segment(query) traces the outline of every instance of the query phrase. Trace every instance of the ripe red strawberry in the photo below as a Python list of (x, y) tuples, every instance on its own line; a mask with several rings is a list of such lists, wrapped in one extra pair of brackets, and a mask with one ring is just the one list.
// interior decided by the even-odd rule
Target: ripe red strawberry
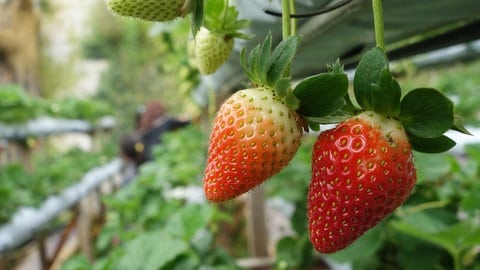
[(333, 253), (346, 247), (371, 228), (380, 222), (405, 201), (416, 182), (416, 174), (410, 145), (402, 125), (394, 119), (384, 117), (372, 112), (364, 112), (341, 123), (335, 128), (321, 133), (314, 146), (312, 160), (312, 176), (308, 196), (308, 217), (310, 238), (315, 248), (321, 253)]
[(153, 21), (158, 21), (162, 22), (169, 21), (181, 16), (185, 16), (187, 11), (183, 9), (186, 0), (106, 0), (107, 6), (110, 10), (117, 14), (122, 16), (133, 17), (144, 20)]
[(200, 73), (206, 75), (214, 73), (225, 61), (227, 61), (233, 49), (234, 39), (228, 35), (216, 34), (213, 33), (206, 28), (202, 26), (195, 37), (195, 57), (197, 68), (199, 69)]
[(208, 152), (207, 166), (205, 171), (204, 188), (207, 199), (213, 202), (220, 202), (231, 199), (248, 191), (278, 172), (289, 163), (295, 154), (301, 142), (302, 128), (295, 112), (282, 102), (280, 98), (274, 94), (274, 90), (266, 87), (260, 87), (238, 91), (225, 101), (221, 107), (215, 119)]

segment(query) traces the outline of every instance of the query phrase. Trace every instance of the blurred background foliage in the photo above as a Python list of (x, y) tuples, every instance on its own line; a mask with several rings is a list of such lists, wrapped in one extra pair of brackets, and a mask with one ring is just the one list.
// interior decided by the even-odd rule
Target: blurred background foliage
[(165, 104), (173, 115), (185, 114), (191, 117), (198, 114), (199, 110), (191, 97), (191, 92), (198, 82), (198, 72), (190, 66), (187, 51), (187, 45), (190, 37), (189, 20), (179, 20), (166, 24), (157, 24), (131, 19), (120, 18), (113, 15), (104, 8), (103, 3), (98, 2), (92, 9), (91, 33), (84, 40), (82, 50), (85, 57), (106, 59), (110, 65), (103, 75), (99, 87), (97, 97), (103, 100), (107, 100), (116, 108), (123, 108), (117, 111), (120, 128), (131, 127), (134, 114), (136, 107), (151, 99), (157, 99)]

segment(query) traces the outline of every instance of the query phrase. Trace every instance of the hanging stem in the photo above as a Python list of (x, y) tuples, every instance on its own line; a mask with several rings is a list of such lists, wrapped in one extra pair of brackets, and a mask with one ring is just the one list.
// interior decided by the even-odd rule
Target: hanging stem
[(297, 24), (297, 20), (291, 16), (291, 15), (296, 13), (295, 2), (294, 0), (290, 0), (290, 11), (291, 27), (290, 26), (291, 35), (295, 35), (296, 34)]
[[(294, 30), (293, 28), (297, 25), (292, 21), (295, 20), (290, 17), (290, 16), (292, 12), (292, 6), (294, 10), (294, 0), (282, 0), (282, 39), (285, 40), (296, 32), (295, 28)], [(290, 62), (286, 68), (285, 69), (284, 74), (285, 78), (290, 76), (291, 66)]]
[(386, 51), (385, 45), (384, 34), (384, 22), (382, 4), (382, 0), (372, 0), (373, 9), (374, 23), (376, 45), (384, 51)]
[(284, 40), (288, 38), (291, 34), (291, 20), (290, 16), (291, 12), (290, 6), (291, 8), (290, 1), (291, 0), (282, 0), (282, 39)]

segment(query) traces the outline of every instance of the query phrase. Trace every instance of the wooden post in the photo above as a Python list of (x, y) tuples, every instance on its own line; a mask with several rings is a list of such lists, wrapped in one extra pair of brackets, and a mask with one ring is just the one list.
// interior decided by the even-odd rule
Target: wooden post
[(84, 256), (91, 262), (93, 262), (93, 253), (91, 240), (90, 233), (90, 226), (91, 228), (90, 218), (87, 211), (83, 208), (82, 201), (80, 201), (77, 206), (78, 211), (78, 220), (77, 227), (78, 235), (80, 242), (80, 248)]
[(39, 255), (40, 259), (41, 269), (44, 270), (48, 270), (50, 265), (50, 261), (49, 261), (45, 245), (45, 234), (44, 236), (43, 232), (40, 232), (38, 236), (36, 241), (37, 241)]
[(249, 252), (251, 256), (257, 258), (261, 258), (268, 257), (268, 252), (267, 245), (268, 241), (266, 225), (265, 220), (265, 193), (264, 188), (261, 184), (251, 192), (249, 194), (246, 210), (246, 215), (247, 229), (248, 237), (247, 237)]

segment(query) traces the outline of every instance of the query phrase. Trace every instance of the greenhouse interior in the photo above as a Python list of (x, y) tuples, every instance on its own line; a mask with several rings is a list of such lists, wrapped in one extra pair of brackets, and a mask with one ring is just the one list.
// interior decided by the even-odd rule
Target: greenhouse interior
[(476, 0), (411, 1), (407, 0), (87, 0), (0, 0), (0, 270), (170, 270), (290, 270), (480, 270), (480, 52), (480, 2)]

